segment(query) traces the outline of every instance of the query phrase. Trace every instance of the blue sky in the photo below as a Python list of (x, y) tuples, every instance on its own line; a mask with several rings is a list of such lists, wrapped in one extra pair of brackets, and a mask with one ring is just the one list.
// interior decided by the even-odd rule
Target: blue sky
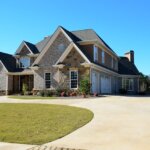
[(18, 47), (20, 43), (24, 40), (34, 43), (40, 41), (43, 37), (51, 34), (57, 27), (57, 26), (61, 25), (70, 30), (93, 28), (119, 56), (132, 49), (135, 51), (135, 62), (139, 70), (145, 74), (150, 74), (150, 44), (150, 0), (84, 0), (1, 0), (0, 5), (0, 51), (9, 53), (13, 54)]

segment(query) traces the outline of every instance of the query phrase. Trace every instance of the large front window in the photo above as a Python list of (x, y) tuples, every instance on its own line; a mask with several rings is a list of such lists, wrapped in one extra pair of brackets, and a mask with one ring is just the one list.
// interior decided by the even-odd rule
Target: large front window
[(45, 73), (45, 87), (46, 89), (51, 88), (51, 73)]
[(70, 88), (73, 89), (77, 89), (78, 87), (78, 71), (77, 70), (74, 70), (70, 71)]
[(133, 91), (134, 89), (134, 80), (130, 78), (123, 78), (122, 81), (122, 88), (128, 91)]
[(28, 57), (21, 57), (20, 60), (20, 68), (26, 68), (30, 67), (30, 58)]

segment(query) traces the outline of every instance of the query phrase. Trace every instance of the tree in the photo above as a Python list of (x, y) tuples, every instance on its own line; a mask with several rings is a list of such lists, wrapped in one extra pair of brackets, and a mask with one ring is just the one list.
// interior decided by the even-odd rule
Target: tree
[(140, 73), (140, 84), (143, 83), (145, 84), (145, 91), (150, 91), (150, 76), (145, 75), (142, 73)]

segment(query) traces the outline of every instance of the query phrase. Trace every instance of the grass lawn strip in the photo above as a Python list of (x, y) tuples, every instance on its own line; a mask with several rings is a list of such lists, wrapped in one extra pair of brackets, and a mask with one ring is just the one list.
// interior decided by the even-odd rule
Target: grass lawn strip
[(0, 104), (0, 141), (3, 142), (19, 143), (24, 144), (42, 144), (53, 141), (66, 135), (81, 127), (89, 122), (93, 117), (93, 113), (90, 111), (86, 109), (79, 108), (67, 106), (54, 105), (34, 104)]

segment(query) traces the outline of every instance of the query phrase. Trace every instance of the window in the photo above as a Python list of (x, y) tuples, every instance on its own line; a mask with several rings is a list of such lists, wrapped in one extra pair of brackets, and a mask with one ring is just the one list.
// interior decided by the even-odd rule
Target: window
[(45, 88), (51, 88), (51, 73), (45, 73)]
[(94, 61), (97, 62), (98, 60), (98, 46), (97, 48), (94, 44)]
[(112, 58), (111, 65), (113, 69), (114, 67), (114, 60), (112, 56)]
[(26, 68), (30, 67), (30, 58), (25, 56), (26, 57), (21, 57), (19, 61), (20, 63), (20, 68)]
[(122, 88), (128, 91), (133, 91), (134, 87), (134, 80), (130, 78), (123, 78), (122, 81)]
[(74, 89), (78, 88), (78, 71), (76, 70), (71, 70), (70, 73), (70, 88), (73, 89)]
[(102, 64), (106, 63), (105, 62), (105, 53), (106, 52), (102, 51)]
[(62, 52), (65, 50), (65, 45), (62, 43), (58, 45), (58, 50)]

